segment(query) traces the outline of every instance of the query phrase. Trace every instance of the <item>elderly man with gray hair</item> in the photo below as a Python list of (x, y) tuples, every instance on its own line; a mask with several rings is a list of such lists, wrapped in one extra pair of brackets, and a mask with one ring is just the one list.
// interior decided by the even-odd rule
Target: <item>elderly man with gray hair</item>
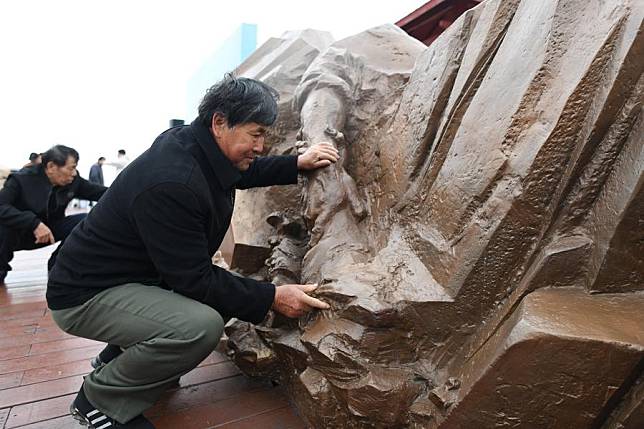
[(237, 189), (297, 183), (298, 171), (325, 168), (338, 160), (338, 152), (329, 144), (318, 144), (299, 156), (261, 156), (268, 131), (277, 118), (277, 93), (260, 81), (228, 75), (209, 90), (200, 105), (198, 118), (190, 125), (171, 128), (160, 135), (151, 147), (123, 170), (98, 204), (65, 242), (50, 273), (47, 294), (48, 305), (57, 324), (67, 333), (110, 343), (94, 362), (97, 368), (87, 376), (71, 408), (72, 414), (82, 423), (101, 428), (154, 428), (141, 413), (153, 404), (167, 387), (196, 366), (215, 349), (223, 330), (224, 320), (233, 317), (254, 323), (260, 323), (271, 309), (290, 317), (299, 317), (316, 308), (328, 308), (327, 304), (309, 295), (316, 285), (289, 284), (277, 287), (271, 283), (237, 276), (211, 263), (211, 257), (220, 245), (230, 223)]

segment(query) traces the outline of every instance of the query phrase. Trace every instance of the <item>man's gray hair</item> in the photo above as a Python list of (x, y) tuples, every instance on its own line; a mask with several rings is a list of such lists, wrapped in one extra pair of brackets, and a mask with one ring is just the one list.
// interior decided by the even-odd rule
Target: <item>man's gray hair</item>
[(214, 114), (219, 113), (226, 119), (229, 127), (233, 127), (238, 124), (255, 123), (266, 126), (270, 126), (275, 122), (278, 112), (277, 103), (279, 96), (276, 90), (260, 81), (248, 78), (236, 77), (229, 72), (222, 80), (208, 89), (198, 109), (199, 114), (197, 121), (206, 127), (210, 126)]
[(55, 145), (48, 150), (42, 154), (42, 165), (46, 167), (49, 161), (53, 162), (56, 166), (64, 166), (70, 156), (78, 163), (79, 158), (79, 154), (75, 149), (62, 145)]

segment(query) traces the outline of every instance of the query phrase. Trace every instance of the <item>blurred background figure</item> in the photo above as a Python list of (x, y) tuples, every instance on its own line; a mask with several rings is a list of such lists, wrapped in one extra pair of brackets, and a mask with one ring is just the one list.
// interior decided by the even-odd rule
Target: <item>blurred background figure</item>
[(29, 156), (29, 162), (22, 167), (24, 168), (28, 168), (37, 165), (41, 164), (41, 154), (39, 153), (32, 152)]
[[(0, 191), (0, 287), (4, 286), (4, 279), (11, 268), (10, 263), (16, 250), (31, 250), (53, 244), (58, 241), (64, 241), (72, 230), (88, 214), (84, 213), (66, 216), (66, 209), (72, 198), (76, 197), (92, 201), (98, 200), (107, 189), (103, 186), (91, 183), (79, 176), (76, 169), (79, 157), (75, 149), (61, 145), (56, 145), (43, 154), (43, 162), (10, 175)], [(54, 251), (50, 260), (51, 265), (58, 251)]]
[(108, 179), (107, 181), (108, 185), (112, 183), (124, 168), (129, 164), (130, 160), (126, 153), (125, 149), (119, 149), (116, 160), (109, 160), (105, 161), (103, 165), (106, 165), (114, 167), (113, 173), (111, 174), (108, 173)]
[[(89, 182), (93, 183), (104, 186), (104, 177), (103, 173), (102, 166), (105, 161), (105, 157), (100, 156), (96, 163), (91, 166), (88, 178)], [(89, 204), (90, 207), (94, 206), (97, 203), (94, 201), (90, 201)]]
[(118, 151), (117, 159), (115, 160), (106, 162), (106, 165), (114, 166), (116, 169), (116, 175), (118, 175), (127, 165), (130, 161), (126, 154), (126, 152), (123, 148)]
[(90, 169), (89, 176), (89, 181), (100, 185), (104, 185), (104, 178), (103, 173), (102, 166), (105, 161), (105, 157), (100, 156), (96, 163), (92, 165)]

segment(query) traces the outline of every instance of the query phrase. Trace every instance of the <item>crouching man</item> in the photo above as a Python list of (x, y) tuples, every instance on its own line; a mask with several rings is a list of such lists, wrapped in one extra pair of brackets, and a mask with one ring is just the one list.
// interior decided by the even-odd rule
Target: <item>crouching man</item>
[(75, 149), (61, 145), (55, 145), (42, 155), (42, 162), (25, 168), (9, 176), (4, 186), (0, 191), (0, 286), (4, 286), (4, 279), (11, 267), (10, 263), (16, 250), (31, 250), (65, 240), (72, 230), (86, 215), (85, 213), (65, 216), (66, 207), (73, 198), (78, 198), (97, 201), (108, 188), (87, 181), (77, 174), (78, 153)]
[(260, 322), (271, 308), (289, 317), (298, 317), (316, 308), (328, 308), (327, 304), (308, 295), (314, 285), (275, 285), (236, 276), (212, 264), (211, 257), (220, 245), (231, 220), (236, 189), (296, 183), (298, 171), (325, 167), (338, 160), (338, 154), (331, 145), (320, 144), (299, 156), (257, 157), (263, 150), (265, 134), (277, 117), (276, 92), (259, 81), (229, 76), (208, 90), (199, 108), (199, 117), (190, 125), (173, 128), (160, 135), (149, 149), (129, 165), (116, 179), (99, 204), (73, 232), (62, 247), (49, 277), (47, 300), (56, 324), (69, 334), (110, 343), (95, 362), (98, 367), (88, 375), (71, 408), (72, 414), (91, 427), (112, 428), (154, 428), (141, 413), (151, 406), (170, 385), (201, 362), (217, 345), (223, 330), (224, 319), (234, 317), (254, 323)]

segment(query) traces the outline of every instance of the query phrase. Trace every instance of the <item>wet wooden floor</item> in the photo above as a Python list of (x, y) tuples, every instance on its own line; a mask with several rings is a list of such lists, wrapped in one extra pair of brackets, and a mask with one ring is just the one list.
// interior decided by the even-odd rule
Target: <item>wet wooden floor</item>
[[(29, 252), (17, 252), (12, 265), (15, 269), (6, 277), (7, 288), (0, 288), (0, 428), (47, 429), (78, 429), (82, 428), (68, 413), (68, 407), (82, 383), (83, 375), (91, 371), (90, 360), (105, 344), (71, 336), (61, 331), (52, 321), (45, 302), (46, 262), (54, 246)], [(179, 387), (168, 391), (158, 403), (146, 413), (158, 429), (246, 428), (279, 429), (307, 427), (290, 405), (284, 393), (267, 382), (246, 377), (222, 353), (215, 351), (195, 369), (181, 378)]]

